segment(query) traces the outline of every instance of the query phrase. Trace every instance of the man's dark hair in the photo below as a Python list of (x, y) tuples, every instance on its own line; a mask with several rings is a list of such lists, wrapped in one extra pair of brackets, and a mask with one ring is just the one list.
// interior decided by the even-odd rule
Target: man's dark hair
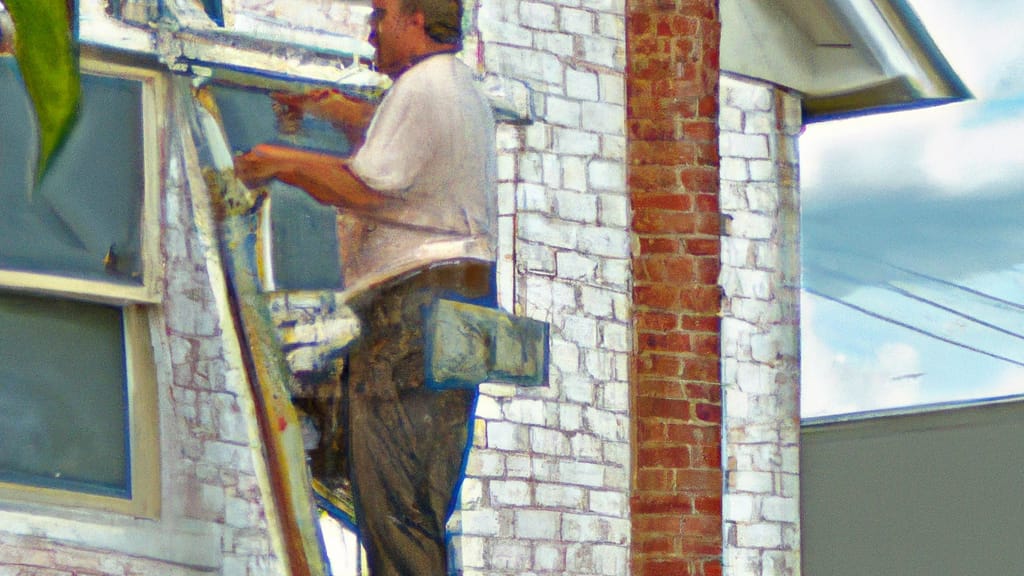
[(407, 13), (423, 12), (425, 19), (425, 30), (428, 36), (435, 41), (444, 44), (453, 44), (461, 47), (462, 37), (462, 24), (463, 8), (461, 0), (401, 0), (401, 9)]

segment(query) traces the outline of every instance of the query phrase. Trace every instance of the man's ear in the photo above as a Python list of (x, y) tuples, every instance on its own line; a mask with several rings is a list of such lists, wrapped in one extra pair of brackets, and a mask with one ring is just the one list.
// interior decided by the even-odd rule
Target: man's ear
[(418, 29), (425, 30), (425, 14), (421, 11), (417, 11), (412, 14), (411, 19), (412, 24)]

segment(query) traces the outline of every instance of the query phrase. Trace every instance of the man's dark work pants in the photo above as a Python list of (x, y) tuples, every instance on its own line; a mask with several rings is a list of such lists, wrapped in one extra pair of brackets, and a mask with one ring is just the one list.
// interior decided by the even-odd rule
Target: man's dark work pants
[(350, 471), (356, 507), (357, 525), (366, 548), (372, 576), (442, 576), (448, 573), (445, 528), (462, 478), (476, 398), (476, 389), (436, 390), (425, 385), (424, 367), (423, 310), (436, 298), (448, 298), (487, 304), (494, 303), (493, 264), (469, 261), (435, 266), (392, 283), (353, 304), (363, 323), (363, 334), (350, 353), (348, 370)]

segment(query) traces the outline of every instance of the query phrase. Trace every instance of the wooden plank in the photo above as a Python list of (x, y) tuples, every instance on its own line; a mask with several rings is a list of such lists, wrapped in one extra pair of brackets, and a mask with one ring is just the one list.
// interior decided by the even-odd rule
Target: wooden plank
[(266, 452), (273, 496), (280, 516), (289, 573), (294, 576), (326, 576), (328, 572), (324, 561), (311, 486), (312, 480), (305, 460), (300, 423), (290, 393), (301, 388), (287, 367), (264, 296), (260, 294), (257, 275), (256, 231), (258, 227), (257, 198), (250, 195), (245, 187), (233, 177), (232, 155), (218, 118), (215, 101), (201, 89), (195, 95), (201, 106), (196, 107), (197, 126), (207, 145), (204, 174), (218, 217), (219, 246), (226, 276), (232, 315), (239, 335), (242, 355), (255, 402), (260, 431)]

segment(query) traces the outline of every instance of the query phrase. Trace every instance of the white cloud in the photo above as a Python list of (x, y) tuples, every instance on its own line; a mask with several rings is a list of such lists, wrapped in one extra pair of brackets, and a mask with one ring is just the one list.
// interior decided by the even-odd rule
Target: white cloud
[(810, 126), (800, 140), (802, 188), (807, 202), (890, 194), (894, 191), (926, 190), (937, 196), (957, 196), (998, 193), (1015, 188), (1024, 178), (1024, 147), (1020, 146), (1020, 136), (1024, 131), (1024, 103), (1015, 109), (1008, 116), (996, 117), (983, 103), (968, 102), (938, 107), (847, 119)]
[(814, 332), (815, 309), (812, 298), (803, 298), (802, 303), (802, 353), (801, 408), (802, 418), (920, 404), (923, 398), (920, 380), (921, 369), (919, 352), (907, 343), (895, 342), (882, 343), (867, 357), (854, 357), (835, 351)]
[(967, 112), (962, 104), (865, 116), (810, 125), (800, 139), (801, 183), (805, 201), (823, 200), (833, 198), (862, 197), (921, 185), (921, 175), (918, 167), (922, 147), (940, 127), (950, 124), (959, 125)]
[(911, 0), (913, 7), (931, 36), (953, 68), (979, 99), (1000, 98), (1024, 93), (1024, 43), (1020, 42), (1020, 32), (1024, 16), (1024, 4), (1018, 0), (986, 0), (982, 2), (969, 2), (962, 0)]
[(1013, 366), (1006, 369), (996, 377), (992, 384), (977, 391), (973, 396), (979, 398), (994, 398), (1015, 395), (1024, 395), (1024, 368)]
[(946, 195), (959, 195), (996, 187), (1001, 183), (1019, 183), (1024, 180), (1024, 147), (1020, 146), (1020, 137), (1024, 132), (1024, 112), (995, 122), (972, 125), (941, 123), (939, 128), (931, 131), (918, 149), (918, 159), (919, 175)]

